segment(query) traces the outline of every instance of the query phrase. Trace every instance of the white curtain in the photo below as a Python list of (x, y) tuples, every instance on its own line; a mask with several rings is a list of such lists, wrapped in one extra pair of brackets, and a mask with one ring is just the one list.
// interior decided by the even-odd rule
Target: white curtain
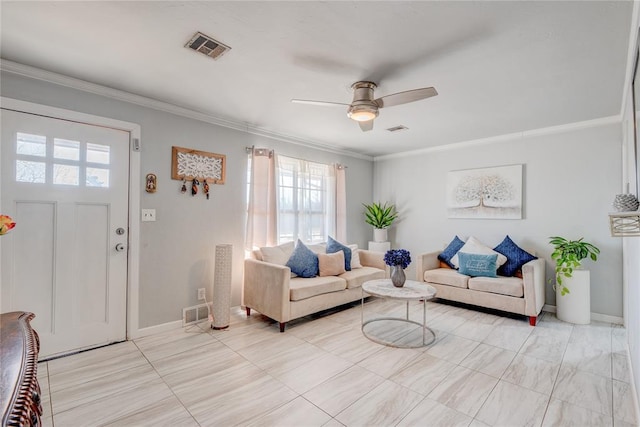
[(336, 230), (335, 239), (341, 242), (347, 242), (346, 221), (346, 166), (339, 164), (335, 164), (334, 169), (336, 189), (335, 191), (336, 221), (335, 219)]
[(245, 249), (250, 250), (265, 246), (273, 246), (277, 244), (277, 212), (275, 162), (273, 150), (251, 147), (249, 152), (248, 189), (248, 206), (245, 243)]

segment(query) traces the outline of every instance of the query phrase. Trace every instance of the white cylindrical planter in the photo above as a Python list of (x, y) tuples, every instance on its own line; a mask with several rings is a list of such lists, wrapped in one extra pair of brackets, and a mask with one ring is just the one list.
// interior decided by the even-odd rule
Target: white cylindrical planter
[(374, 242), (386, 242), (387, 240), (388, 235), (388, 231), (385, 227), (384, 229), (374, 228)]
[(590, 324), (590, 272), (587, 270), (573, 270), (571, 278), (563, 278), (563, 282), (570, 292), (562, 296), (559, 286), (556, 290), (556, 297), (557, 319), (574, 324)]
[(213, 329), (223, 329), (228, 327), (230, 322), (231, 286), (232, 258), (232, 244), (216, 245), (215, 256), (214, 287), (213, 302), (212, 308), (214, 320), (212, 326)]

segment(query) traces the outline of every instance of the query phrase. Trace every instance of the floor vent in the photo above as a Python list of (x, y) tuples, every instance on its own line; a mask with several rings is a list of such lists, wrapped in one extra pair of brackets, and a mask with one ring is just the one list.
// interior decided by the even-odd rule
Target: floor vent
[(232, 48), (229, 47), (200, 32), (196, 32), (192, 38), (185, 46), (203, 54), (214, 59), (216, 59)]
[[(195, 324), (209, 320), (209, 311), (211, 308), (211, 303), (207, 304), (201, 304), (194, 306), (183, 308), (183, 318), (182, 325), (183, 327)], [(207, 305), (210, 305), (208, 310)]]

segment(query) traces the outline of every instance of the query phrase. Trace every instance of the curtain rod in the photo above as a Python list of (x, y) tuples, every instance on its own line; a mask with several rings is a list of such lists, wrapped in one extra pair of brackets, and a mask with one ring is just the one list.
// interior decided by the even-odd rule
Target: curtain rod
[[(255, 146), (246, 146), (245, 149), (246, 153), (249, 154), (253, 151), (258, 151), (254, 154), (263, 156), (267, 155), (270, 157), (274, 155), (274, 150), (266, 148), (255, 148)], [(334, 162), (336, 163), (331, 163), (338, 169), (346, 169), (349, 167), (338, 162)], [(311, 160), (289, 156), (287, 155), (286, 157), (293, 158), (297, 160), (312, 161)]]

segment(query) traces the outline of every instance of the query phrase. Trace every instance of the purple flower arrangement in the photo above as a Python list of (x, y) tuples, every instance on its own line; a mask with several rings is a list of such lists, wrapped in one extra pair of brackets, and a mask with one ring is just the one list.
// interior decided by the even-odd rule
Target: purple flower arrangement
[(384, 261), (387, 265), (392, 266), (401, 266), (403, 270), (411, 263), (411, 259), (410, 252), (404, 249), (398, 249), (396, 250), (390, 250), (385, 253), (384, 257)]

